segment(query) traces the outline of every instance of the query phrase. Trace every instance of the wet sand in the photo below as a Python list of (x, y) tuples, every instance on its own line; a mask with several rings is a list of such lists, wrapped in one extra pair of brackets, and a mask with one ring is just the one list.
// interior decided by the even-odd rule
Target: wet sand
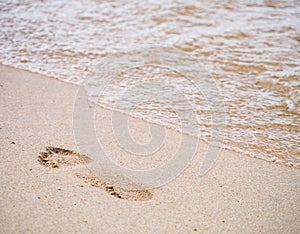
[[(215, 97), (220, 99), (227, 117), (227, 126), (224, 130), (224, 145), (229, 149), (271, 162), (275, 162), (300, 169), (299, 129), (300, 121), (300, 94), (299, 77), (300, 52), (299, 48), (300, 28), (300, 1), (295, 0), (273, 1), (268, 0), (242, 1), (221, 1), (216, 0), (204, 1), (125, 1), (45, 1), (35, 0), (23, 2), (13, 0), (0, 2), (1, 27), (0, 32), (0, 64), (6, 65), (57, 78), (70, 83), (79, 84), (85, 80), (87, 87), (90, 87), (90, 97), (108, 108), (112, 107), (121, 96), (122, 103), (117, 107), (121, 112), (130, 113), (132, 103), (142, 99), (147, 100), (153, 94), (159, 93), (158, 106), (146, 102), (138, 105), (138, 111), (129, 114), (133, 116), (176, 129), (180, 129), (174, 110), (178, 105), (184, 121), (188, 124), (185, 131), (195, 136), (211, 138), (211, 131), (210, 92), (204, 92), (203, 85), (218, 89)], [(122, 58), (126, 53), (126, 67), (107, 88), (108, 94), (98, 99), (95, 89), (103, 87), (103, 77), (99, 73), (105, 70), (95, 66), (108, 62), (112, 67), (108, 72), (121, 68), (115, 60)], [(144, 61), (150, 58), (147, 66), (136, 67), (135, 61)], [(134, 85), (129, 95), (124, 95), (129, 85)], [(159, 58), (166, 56), (167, 60), (158, 65)], [(193, 104), (194, 115), (190, 114), (189, 103)], [(98, 69), (96, 76), (89, 76)], [(185, 71), (177, 69), (183, 66)], [(145, 81), (152, 83), (145, 86)], [(172, 53), (166, 52), (172, 48)]]
[[(267, 162), (224, 150), (210, 171), (203, 177), (198, 176), (199, 167), (204, 155), (205, 143), (199, 141), (199, 146), (195, 156), (183, 173), (171, 182), (159, 188), (137, 191), (127, 191), (91, 174), (84, 164), (89, 162), (89, 158), (83, 157), (77, 152), (72, 123), (73, 107), (79, 87), (36, 74), (0, 65), (0, 96), (1, 113), (0, 132), (1, 182), (0, 197), (0, 229), (2, 233), (29, 232), (40, 233), (84, 232), (93, 233), (191, 233), (202, 232), (215, 233), (219, 232), (228, 233), (300, 233), (300, 196), (300, 170)], [(126, 155), (116, 144), (109, 130), (109, 121), (110, 111), (98, 107), (96, 127), (106, 152), (122, 164)], [(167, 155), (172, 155), (180, 134), (167, 129), (167, 143), (172, 144), (163, 149), (163, 153), (148, 165), (154, 166), (169, 159)], [(131, 120), (132, 134), (142, 142), (146, 137), (147, 124), (138, 120)], [(134, 160), (125, 163), (134, 168), (138, 163)]]

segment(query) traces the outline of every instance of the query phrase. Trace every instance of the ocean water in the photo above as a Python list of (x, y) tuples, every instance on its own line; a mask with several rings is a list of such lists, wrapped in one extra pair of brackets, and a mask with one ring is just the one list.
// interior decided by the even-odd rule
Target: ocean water
[[(114, 78), (99, 96), (98, 89), (103, 84), (102, 77), (95, 73), (98, 64), (108, 58), (115, 58), (124, 53), (134, 59), (142, 61), (147, 55), (145, 48), (173, 48), (199, 66), (198, 74), (203, 74), (203, 81), (212, 83), (224, 108), (226, 123), (224, 130), (223, 148), (229, 148), (247, 155), (293, 167), (300, 168), (300, 1), (250, 0), (204, 1), (128, 1), (72, 0), (68, 1), (56, 0), (21, 0), (0, 1), (0, 63), (47, 75), (68, 82), (85, 85), (89, 92), (91, 99), (108, 108), (116, 108), (121, 111), (145, 120), (180, 130), (183, 123), (190, 123), (187, 132), (208, 141), (212, 136), (212, 111), (208, 96), (194, 85), (193, 77), (189, 77), (163, 63), (159, 65), (150, 63), (143, 66), (128, 66)], [(172, 58), (173, 68), (182, 66), (183, 60)]]

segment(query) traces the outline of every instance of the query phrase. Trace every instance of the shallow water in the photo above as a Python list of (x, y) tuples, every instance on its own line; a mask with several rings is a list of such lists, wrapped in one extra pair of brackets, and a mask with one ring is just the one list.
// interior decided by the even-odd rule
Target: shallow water
[[(210, 75), (205, 77), (213, 80), (223, 101), (227, 124), (225, 130), (224, 147), (256, 157), (300, 168), (300, 25), (300, 1), (288, 1), (255, 0), (247, 1), (138, 1), (63, 1), (59, 0), (45, 1), (0, 1), (0, 63), (25, 69), (58, 78), (64, 81), (80, 84), (90, 73), (94, 65), (117, 52), (132, 51), (146, 46), (165, 47), (173, 47), (195, 59), (195, 63), (202, 63)], [(178, 129), (182, 126), (174, 107), (183, 112), (182, 122), (189, 122), (192, 127), (187, 130), (203, 139), (211, 138), (211, 111), (204, 96), (182, 74), (163, 66), (145, 66), (126, 70), (109, 86), (101, 97), (101, 104), (111, 108), (121, 96), (117, 106), (121, 110), (137, 117)], [(157, 96), (167, 101), (165, 105), (156, 100), (136, 105), (137, 101), (147, 99), (151, 94), (146, 91), (158, 91)], [(92, 97), (99, 98), (92, 88), (101, 85), (101, 77), (94, 76), (85, 84), (90, 87)], [(183, 103), (193, 98), (193, 107), (198, 121), (191, 121), (190, 109)], [(174, 92), (168, 92), (171, 88), (166, 85), (175, 85), (185, 96), (181, 96)], [(135, 87), (130, 93), (128, 87)], [(183, 61), (177, 61), (178, 67)]]

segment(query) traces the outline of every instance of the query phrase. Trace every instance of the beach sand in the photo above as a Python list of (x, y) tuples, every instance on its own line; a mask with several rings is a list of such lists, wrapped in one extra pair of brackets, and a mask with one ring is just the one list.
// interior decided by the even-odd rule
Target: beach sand
[[(95, 176), (84, 165), (92, 160), (88, 157), (83, 157), (79, 154), (74, 137), (72, 121), (74, 104), (78, 90), (77, 86), (25, 71), (0, 65), (0, 103), (1, 107), (0, 136), (0, 155), (1, 159), (0, 170), (0, 227), (1, 233), (65, 233), (70, 232), (99, 233), (250, 233), (300, 233), (300, 170), (267, 162), (224, 150), (210, 171), (202, 177), (199, 176), (199, 169), (207, 144), (200, 141), (195, 156), (186, 169), (176, 178), (162, 187), (137, 191), (128, 191)], [(130, 154), (122, 151), (111, 133), (109, 122), (111, 111), (97, 108), (95, 128), (98, 133), (106, 153), (112, 156), (113, 160), (133, 168), (140, 166), (138, 159), (123, 160)], [(180, 133), (166, 129), (166, 145), (158, 155), (153, 156), (145, 165), (151, 168), (167, 161), (174, 152), (180, 139)], [(130, 119), (132, 135), (141, 142), (147, 141), (148, 124), (140, 120)]]

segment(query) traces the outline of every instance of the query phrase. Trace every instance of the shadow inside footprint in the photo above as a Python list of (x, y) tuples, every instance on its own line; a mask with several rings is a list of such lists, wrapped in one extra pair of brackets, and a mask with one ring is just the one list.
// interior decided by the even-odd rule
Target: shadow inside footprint
[(46, 147), (45, 151), (40, 152), (39, 156), (38, 157), (38, 162), (42, 165), (46, 167), (55, 168), (73, 166), (75, 166), (79, 164), (84, 164), (90, 162), (91, 160), (90, 158), (84, 155), (78, 153), (74, 151), (62, 148), (49, 146), (47, 147)]

